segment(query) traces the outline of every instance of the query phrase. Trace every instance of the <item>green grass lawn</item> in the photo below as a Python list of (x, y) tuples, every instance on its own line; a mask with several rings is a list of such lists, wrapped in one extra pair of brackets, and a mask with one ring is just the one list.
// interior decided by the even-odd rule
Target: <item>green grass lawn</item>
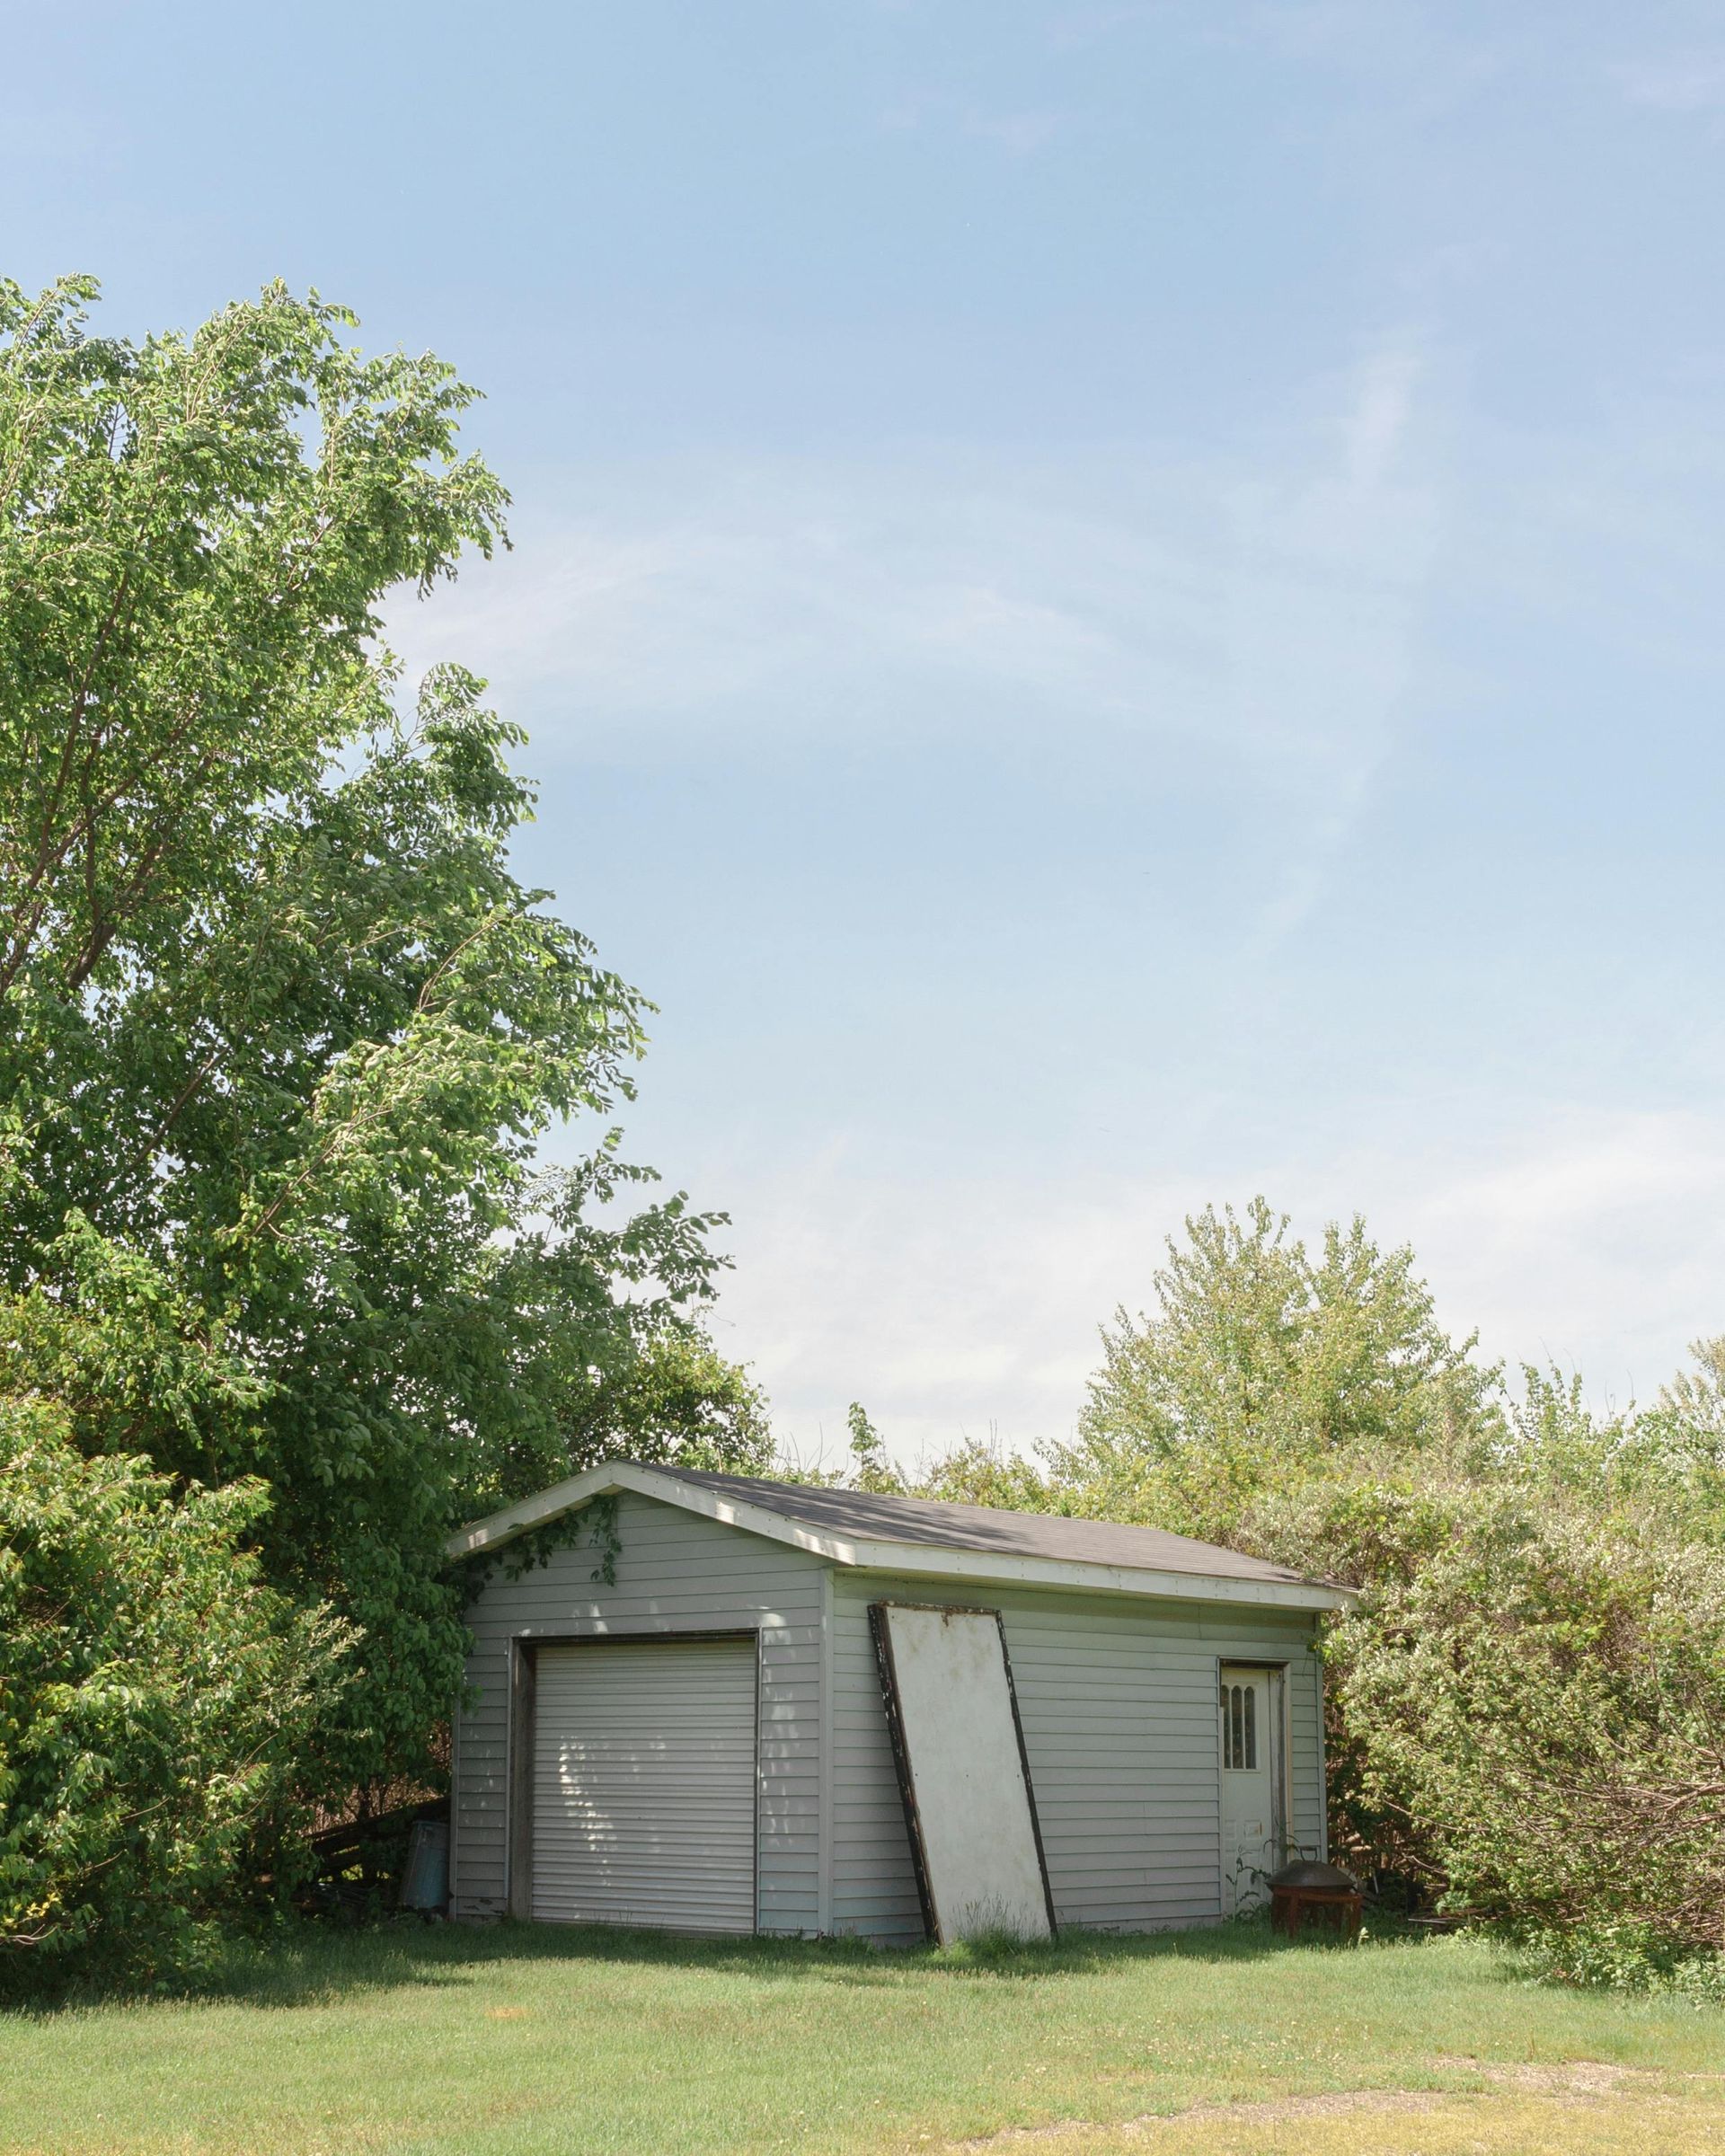
[[(1471, 1940), (1369, 1940), (1358, 1949), (1281, 1945), (1254, 1928), (1120, 1940), (1083, 1937), (995, 1960), (879, 1955), (835, 1944), (703, 1943), (647, 1935), (526, 1928), (406, 1928), (306, 1939), (243, 1968), (221, 1997), (0, 2017), (0, 2151), (43, 2155), (357, 2156), (706, 2156), (706, 2152), (918, 2151), (1000, 2134), (996, 2156), (1100, 2156), (1115, 2150), (1462, 2156), (1464, 2152), (1725, 2151), (1725, 2013), (1529, 1987), (1499, 1952)], [(1028, 2141), (1013, 2130), (1086, 2121)]]

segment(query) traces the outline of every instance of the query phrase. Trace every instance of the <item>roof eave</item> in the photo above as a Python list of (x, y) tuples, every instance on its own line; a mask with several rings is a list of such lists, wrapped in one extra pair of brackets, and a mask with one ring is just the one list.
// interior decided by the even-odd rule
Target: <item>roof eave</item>
[(827, 1531), (650, 1467), (623, 1463), (593, 1468), (456, 1532), (445, 1545), (452, 1560), (475, 1556), (605, 1496), (627, 1492), (650, 1497), (808, 1552), (848, 1568), (1137, 1596), (1226, 1603), (1314, 1612), (1345, 1609), (1358, 1598), (1349, 1590), (1327, 1582), (1264, 1580), (1159, 1570), (848, 1536)]
[(1326, 1583), (1252, 1579), (1226, 1575), (1177, 1572), (917, 1544), (877, 1542), (855, 1544), (848, 1563), (862, 1570), (919, 1575), (1142, 1597), (1219, 1602), (1314, 1612), (1342, 1609), (1357, 1599), (1348, 1590)]

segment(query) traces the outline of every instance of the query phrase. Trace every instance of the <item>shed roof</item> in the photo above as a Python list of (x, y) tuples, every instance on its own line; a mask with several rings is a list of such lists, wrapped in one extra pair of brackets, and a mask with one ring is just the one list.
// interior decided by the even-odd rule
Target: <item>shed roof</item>
[(768, 1509), (781, 1516), (865, 1538), (952, 1549), (1220, 1577), (1303, 1583), (1304, 1576), (1289, 1568), (1158, 1529), (1048, 1514), (1020, 1513), (979, 1506), (668, 1468), (657, 1471)]
[(602, 1497), (632, 1490), (770, 1538), (798, 1545), (842, 1566), (905, 1574), (1319, 1609), (1343, 1607), (1354, 1598), (1347, 1589), (1252, 1557), (1156, 1529), (618, 1461), (594, 1468), (459, 1531), (447, 1544), (451, 1557), (473, 1556)]

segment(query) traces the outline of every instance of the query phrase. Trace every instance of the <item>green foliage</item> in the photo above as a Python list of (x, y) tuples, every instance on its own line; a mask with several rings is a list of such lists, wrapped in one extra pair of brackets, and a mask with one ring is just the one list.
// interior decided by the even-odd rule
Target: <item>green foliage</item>
[[(406, 714), (394, 664), (377, 640), (383, 595), (405, 579), (423, 591), (501, 538), (502, 489), (454, 439), (472, 394), (438, 360), (357, 352), (345, 312), (274, 286), (193, 332), (130, 344), (89, 332), (90, 283), (71, 279), (34, 302), (0, 287), (0, 1291), (9, 1296), (6, 1392), (58, 1399), (84, 1454), (138, 1454), (184, 1482), (261, 1481), (270, 1502), (246, 1515), (270, 1584), (300, 1607), (332, 1606), (346, 1621), (343, 1682), (318, 1730), (314, 1771), (332, 1797), (378, 1777), (429, 1775), (464, 1651), (460, 1584), (443, 1568), (448, 1528), (615, 1447), (752, 1460), (762, 1446), (759, 1397), (702, 1344), (694, 1319), (715, 1271), (706, 1218), (623, 1160), (606, 1119), (628, 1098), (648, 1008), (509, 869), (509, 844), (534, 800), (508, 761), (519, 738), (459, 667), (434, 669)], [(571, 1167), (543, 1170), (539, 1142), (569, 1118), (590, 1134)]]
[(599, 1558), (591, 1576), (594, 1580), (614, 1587), (616, 1584), (616, 1560), (622, 1551), (618, 1523), (619, 1505), (615, 1495), (597, 1498), (579, 1517), (580, 1525)]
[[(327, 754), (385, 715), (380, 676), (368, 653), (378, 594), (406, 577), (429, 589), (467, 542), (490, 549), (505, 497), (482, 464), (453, 458), (454, 426), (473, 394), (433, 359), (360, 358), (339, 340), (351, 315), (272, 286), (255, 305), (228, 307), (192, 336), (152, 338), (140, 347), (84, 332), (93, 280), (71, 278), (36, 299), (0, 284), (0, 681), (5, 685), (0, 748), (4, 906), (0, 910), (0, 988), (13, 1018), (60, 1056), (75, 1054), (101, 994), (131, 964), (160, 958), (215, 897), (239, 902), (249, 856), (233, 827), (269, 821), (274, 795), (314, 782)], [(54, 1099), (57, 1072), (39, 1090)]]
[(1261, 1198), (1245, 1211), (1198, 1215), (1158, 1276), (1154, 1315), (1115, 1318), (1073, 1444), (1045, 1447), (1043, 1470), (967, 1447), (935, 1469), (928, 1493), (1161, 1524), (1344, 1581), (1362, 1601), (1331, 1626), (1325, 1649), (1333, 1839), (1346, 1857), (1392, 1887), (1473, 1908), (1526, 1943), (1543, 1968), (1574, 1978), (1667, 1983), (1705, 1994), (1725, 1963), (1725, 1342), (1706, 1342), (1651, 1410), (1596, 1417), (1574, 1378), (1526, 1368), (1518, 1399), (1442, 1331), (1408, 1250), (1382, 1254), (1359, 1223), (1329, 1230), (1314, 1256)]
[(339, 1684), (345, 1631), (323, 1610), (293, 1607), (265, 1586), (247, 1546), (264, 1515), (268, 1493), (255, 1481), (181, 1489), (133, 1457), (84, 1458), (70, 1441), (66, 1417), (43, 1401), (0, 1401), (0, 1993), (100, 1977), (139, 1984), (181, 1977), (212, 1950), (235, 1874), (279, 1851), (296, 1816), (300, 1751)]
[(1346, 1232), (1331, 1224), (1315, 1258), (1260, 1197), (1238, 1217), (1231, 1207), (1188, 1219), (1184, 1246), (1170, 1241), (1167, 1265), (1155, 1275), (1158, 1313), (1135, 1320), (1122, 1309), (1103, 1333), (1104, 1365), (1091, 1384), (1075, 1442), (1048, 1451), (1056, 1483), (1078, 1489), (1112, 1516), (1141, 1515), (1203, 1538), (1223, 1539), (1260, 1494), (1303, 1479), (1315, 1463), (1367, 1446), (1394, 1456), (1486, 1438), (1492, 1427), (1494, 1374), (1473, 1364), (1470, 1343), (1455, 1346), (1437, 1324), (1429, 1291), (1414, 1277), (1410, 1250), (1381, 1254), (1357, 1217)]
[(880, 1494), (902, 1494), (907, 1485), (887, 1453), (883, 1436), (871, 1420), (861, 1403), (853, 1401), (847, 1409), (846, 1418), (851, 1461), (850, 1485), (857, 1489)]
[(1517, 1464), (1506, 1472), (1470, 1479), (1426, 1471), (1396, 1489), (1365, 1471), (1329, 1477), (1257, 1513), (1249, 1530), (1256, 1546), (1357, 1586), (1362, 1601), (1334, 1621), (1325, 1650), (1346, 1765), (1344, 1831), (1367, 1862), (1421, 1877), (1447, 1904), (1481, 1911), (1519, 1936), (1541, 1940), (1547, 1963), (1573, 1971), (1628, 1954), (1643, 1971), (1717, 1956), (1725, 1944), (1725, 1565), (1716, 1549), (1676, 1538), (1652, 1512), (1601, 1507)]
[(1073, 1511), (1063, 1492), (1054, 1489), (1031, 1461), (1004, 1452), (999, 1446), (972, 1439), (957, 1446), (933, 1464), (917, 1485), (916, 1495), (929, 1498), (1021, 1511)]
[(1725, 1545), (1725, 1337), (1695, 1341), (1690, 1348), (1696, 1368), (1681, 1373), (1661, 1390), (1653, 1408), (1632, 1419), (1625, 1466), (1638, 1489), (1682, 1524), (1686, 1533), (1717, 1545)]
[(579, 1400), (571, 1401), (562, 1426), (571, 1452), (588, 1457), (624, 1457), (646, 1462), (668, 1462), (712, 1471), (762, 1475), (772, 1469), (774, 1444), (765, 1395), (742, 1366), (724, 1359), (703, 1333), (689, 1324), (669, 1324), (641, 1342), (638, 1351), (613, 1373), (589, 1383)]
[(1602, 1923), (1632, 1923), (1670, 1952), (1725, 1948), (1725, 1566), (1713, 1552), (1674, 1543), (1650, 1523), (1571, 1511), (1535, 1490), (1475, 1497), (1403, 1590), (1367, 1618), (1344, 1621), (1345, 1714), (1367, 1735), (1367, 1789), (1388, 1793), (1422, 1823), (1442, 1853), (1450, 1898), (1498, 1913), (1516, 1928), (1586, 1936)]

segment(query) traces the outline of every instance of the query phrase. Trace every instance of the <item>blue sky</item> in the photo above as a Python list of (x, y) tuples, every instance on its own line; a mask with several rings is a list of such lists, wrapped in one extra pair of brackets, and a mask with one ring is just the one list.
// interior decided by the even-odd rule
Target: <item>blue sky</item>
[(1725, 1024), (1720, 1007), (1725, 459), (1725, 21), (1716, 5), (939, 0), (249, 9), (87, 4), (8, 11), (12, 110), (0, 146), (6, 270), (27, 283), (74, 266), (102, 276), (115, 327), (186, 323), (277, 273), (358, 307), (367, 344), (437, 349), (488, 393), (469, 430), (514, 490), (516, 552), (393, 625), (408, 660), (464, 659), (527, 728), (544, 799), (522, 863), (661, 1007), (631, 1144), (733, 1224), (719, 1336), (765, 1381), (785, 1439), (811, 1454), (859, 1397), (907, 1457), (968, 1433), (1020, 1445), (1069, 1427), (1108, 1311), (1146, 1302), (1163, 1237), (1192, 1206), (1265, 1192), (1308, 1230), (1354, 1209), (1419, 1252), (1447, 1319), (1500, 1356), (1580, 1365), (1597, 1398), (1650, 1395), (1695, 1333), (1725, 1330)]

